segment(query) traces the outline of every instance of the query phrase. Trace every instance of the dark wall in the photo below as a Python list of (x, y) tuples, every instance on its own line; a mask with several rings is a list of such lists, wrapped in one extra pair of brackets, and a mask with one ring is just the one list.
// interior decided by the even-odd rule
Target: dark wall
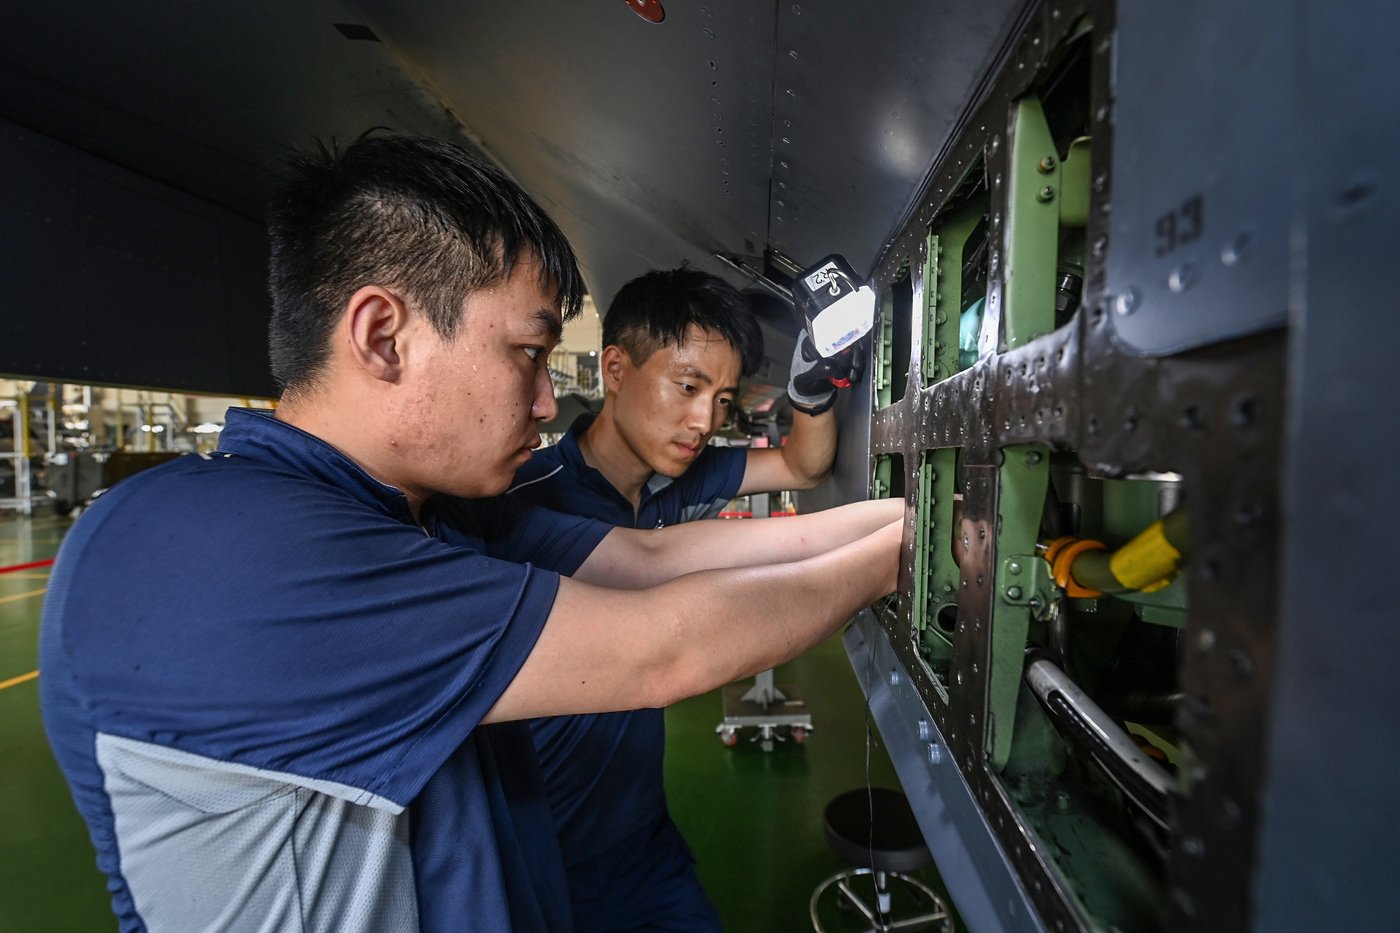
[(5, 306), (0, 312), (0, 373), (26, 378), (258, 396), (275, 394), (266, 359), (266, 330), (270, 307), (265, 285), (267, 246), (261, 224), (14, 125), (0, 120), (0, 268), (3, 272)]

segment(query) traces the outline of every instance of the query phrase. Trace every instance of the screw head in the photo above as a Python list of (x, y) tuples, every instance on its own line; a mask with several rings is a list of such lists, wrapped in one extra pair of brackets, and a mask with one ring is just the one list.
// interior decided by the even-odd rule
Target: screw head
[(937, 743), (933, 743), (929, 745), (928, 752), (929, 763), (936, 766), (941, 764), (943, 757), (943, 751), (941, 746)]
[(1053, 171), (1057, 164), (1055, 156), (1051, 155), (1047, 155), (1038, 163), (1037, 168), (1040, 173), (1047, 174)]
[(1014, 575), (1019, 575), (1022, 571), (1022, 566), (1018, 561), (1013, 561), (1008, 564), (1008, 572)]
[(1012, 586), (1007, 588), (1006, 593), (1007, 598), (1011, 600), (1018, 600), (1022, 597), (1023, 593), (1022, 589), (1018, 586)]
[(1037, 200), (1043, 203), (1053, 200), (1055, 193), (1053, 186), (1044, 186), (1036, 193)]

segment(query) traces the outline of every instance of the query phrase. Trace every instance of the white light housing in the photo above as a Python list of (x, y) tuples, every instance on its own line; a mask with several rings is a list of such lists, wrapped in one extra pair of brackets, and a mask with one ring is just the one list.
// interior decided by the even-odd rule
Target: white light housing
[(812, 322), (812, 338), (817, 351), (824, 357), (832, 357), (848, 348), (872, 329), (877, 295), (869, 286), (865, 285), (846, 295), (833, 304), (826, 307)]

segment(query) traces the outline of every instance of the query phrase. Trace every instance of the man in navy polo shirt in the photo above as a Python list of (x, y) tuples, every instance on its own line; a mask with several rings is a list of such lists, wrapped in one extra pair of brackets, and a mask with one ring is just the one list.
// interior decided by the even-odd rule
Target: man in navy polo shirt
[[(685, 267), (645, 274), (622, 287), (604, 318), (601, 370), (606, 393), (601, 413), (580, 417), (557, 445), (541, 451), (518, 471), (510, 497), (629, 528), (657, 528), (714, 516), (736, 495), (813, 487), (830, 472), (836, 445), (833, 377), (844, 377), (843, 361), (823, 361), (802, 352), (804, 333), (794, 354), (790, 393), (795, 411), (788, 445), (773, 449), (744, 449), (707, 446), (736, 403), (740, 377), (753, 374), (762, 359), (762, 336), (746, 298), (718, 277)], [(721, 923), (694, 870), (692, 857), (668, 813), (663, 787), (664, 715), (660, 708), (540, 719), (531, 723), (559, 833), (578, 931), (718, 931)]]
[(94, 843), (123, 931), (260, 930), (384, 931), (567, 930), (572, 923), (552, 824), (525, 718), (665, 704), (786, 659), (827, 636), (857, 609), (895, 587), (900, 528), (886, 502), (832, 509), (795, 533), (629, 532), (504, 501), (475, 501), (502, 493), (539, 440), (536, 426), (557, 411), (544, 361), (582, 295), (576, 260), (557, 226), (500, 170), (441, 140), (381, 136), (299, 158), (270, 210), (273, 372), (285, 389), (276, 413), (231, 411), (217, 454), (184, 457), (125, 481), (93, 505), (67, 536), (55, 567), (40, 634), (44, 726)]

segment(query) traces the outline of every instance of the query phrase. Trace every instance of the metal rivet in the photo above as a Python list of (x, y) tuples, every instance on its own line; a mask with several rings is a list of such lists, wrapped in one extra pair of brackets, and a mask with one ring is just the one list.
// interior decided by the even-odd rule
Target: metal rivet
[(1006, 593), (1007, 598), (1011, 600), (1020, 600), (1023, 594), (1022, 589), (1018, 586), (1012, 586), (1007, 588)]
[(1141, 297), (1139, 291), (1134, 287), (1130, 287), (1115, 298), (1114, 307), (1115, 312), (1121, 316), (1129, 316), (1137, 310)]
[(1329, 218), (1334, 222), (1346, 220), (1362, 212), (1372, 200), (1379, 186), (1379, 178), (1375, 172), (1367, 170), (1357, 173), (1336, 196)]
[(1172, 271), (1168, 278), (1168, 286), (1173, 293), (1182, 293), (1193, 285), (1197, 277), (1198, 266), (1194, 260), (1188, 260)]
[(1240, 262), (1245, 256), (1253, 242), (1257, 232), (1252, 225), (1241, 229), (1230, 242), (1221, 251), (1221, 263), (1228, 267), (1233, 266)]

